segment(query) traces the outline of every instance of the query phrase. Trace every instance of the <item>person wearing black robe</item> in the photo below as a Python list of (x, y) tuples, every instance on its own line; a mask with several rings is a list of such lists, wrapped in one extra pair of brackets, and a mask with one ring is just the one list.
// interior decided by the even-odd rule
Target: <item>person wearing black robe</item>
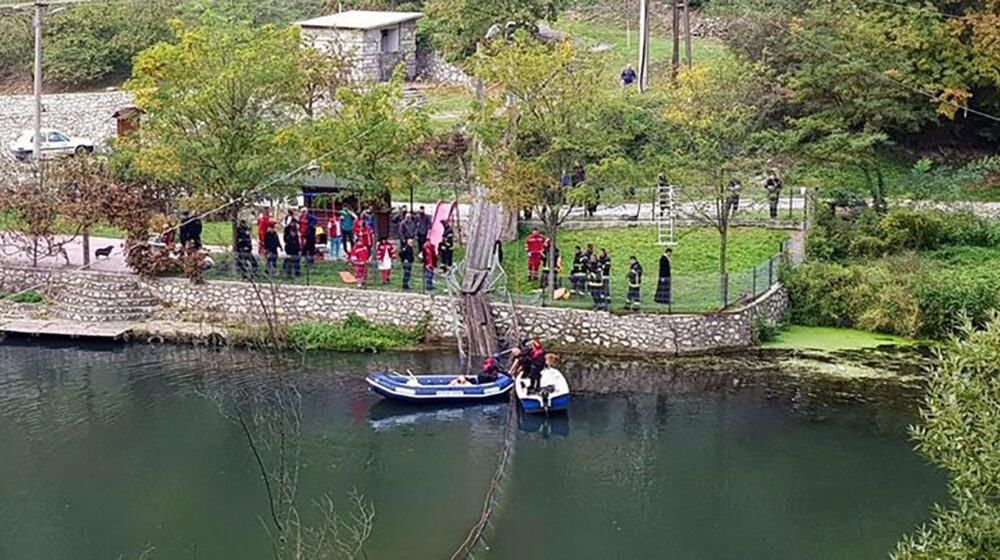
[(237, 269), (241, 276), (246, 279), (251, 279), (256, 275), (257, 267), (257, 263), (253, 254), (252, 239), (249, 227), (245, 221), (241, 220), (238, 225), (236, 235), (236, 261)]
[(672, 249), (667, 246), (660, 258), (658, 282), (654, 299), (658, 304), (668, 305), (672, 303), (671, 284), (671, 263)]
[(301, 248), (299, 240), (298, 221), (293, 218), (285, 228), (283, 233), (286, 257), (283, 263), (283, 272), (289, 278), (293, 277), (298, 278), (301, 274), (300, 260)]
[(626, 305), (626, 309), (640, 311), (640, 293), (643, 269), (635, 256), (631, 256), (629, 260), (630, 264), (629, 270), (627, 274), (628, 290)]

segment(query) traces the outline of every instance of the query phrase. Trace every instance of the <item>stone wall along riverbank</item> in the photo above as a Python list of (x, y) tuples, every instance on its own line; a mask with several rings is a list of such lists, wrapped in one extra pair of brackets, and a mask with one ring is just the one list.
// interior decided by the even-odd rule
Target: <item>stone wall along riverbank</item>
[[(195, 285), (181, 278), (141, 279), (131, 276), (34, 270), (29, 268), (6, 267), (0, 270), (0, 292), (11, 292), (45, 284), (53, 300), (58, 302), (60, 292), (74, 293), (76, 305), (81, 301), (101, 302), (102, 295), (114, 290), (117, 282), (137, 283), (158, 304), (152, 315), (153, 320), (223, 325), (255, 325), (265, 323), (267, 315), (289, 322), (341, 322), (354, 312), (375, 324), (411, 327), (429, 319), (428, 336), (439, 341), (455, 341), (456, 301), (447, 295), (429, 295), (317, 286), (258, 285), (236, 282), (211, 282)], [(564, 352), (589, 352), (616, 355), (687, 355), (742, 348), (751, 345), (755, 323), (762, 320), (778, 322), (788, 307), (787, 294), (781, 286), (776, 286), (755, 301), (743, 308), (716, 314), (613, 314), (572, 309), (523, 306), (519, 308), (520, 325), (525, 334), (537, 336), (553, 350)], [(498, 328), (506, 330), (510, 322), (510, 308), (499, 305), (494, 307)], [(85, 290), (95, 291), (92, 297), (82, 297)]]

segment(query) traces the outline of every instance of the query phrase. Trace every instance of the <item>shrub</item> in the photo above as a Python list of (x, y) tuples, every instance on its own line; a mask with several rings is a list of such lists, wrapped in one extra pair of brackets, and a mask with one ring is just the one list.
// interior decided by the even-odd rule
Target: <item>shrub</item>
[(1000, 273), (991, 267), (982, 266), (973, 268), (947, 269), (926, 272), (915, 284), (914, 289), (915, 295), (920, 304), (921, 326), (918, 334), (931, 338), (940, 338), (952, 334), (968, 319), (977, 327), (984, 325), (989, 315), (993, 310), (1000, 309)]
[(790, 319), (792, 323), (810, 326), (834, 326), (845, 327), (852, 326), (852, 321), (847, 312), (848, 306), (847, 298), (851, 288), (855, 285), (856, 279), (850, 268), (837, 264), (813, 262), (804, 264), (784, 276), (783, 281), (788, 291), (792, 305)]
[(991, 234), (992, 229), (987, 221), (969, 212), (950, 213), (944, 220), (942, 231), (942, 243), (954, 245), (985, 246), (993, 245)]
[(46, 300), (45, 296), (38, 292), (30, 290), (4, 295), (0, 295), (0, 299), (5, 299), (13, 303), (22, 304), (31, 304), (44, 303)]
[(290, 326), (287, 331), (288, 341), (293, 345), (305, 350), (326, 350), (352, 352), (362, 352), (372, 350), (379, 351), (414, 346), (425, 338), (429, 318), (425, 318), (420, 324), (413, 328), (373, 325), (365, 319), (352, 313), (342, 324), (320, 323), (301, 323)]
[(944, 240), (945, 220), (943, 213), (934, 211), (917, 211), (905, 209), (899, 209), (891, 212), (882, 218), (875, 230), (888, 246), (898, 249), (926, 250), (935, 248)]

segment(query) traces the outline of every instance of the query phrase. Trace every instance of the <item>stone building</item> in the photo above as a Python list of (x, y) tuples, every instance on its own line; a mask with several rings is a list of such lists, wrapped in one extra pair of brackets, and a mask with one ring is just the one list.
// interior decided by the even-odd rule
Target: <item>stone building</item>
[(416, 44), (416, 20), (422, 17), (422, 13), (412, 12), (347, 11), (298, 22), (304, 36), (310, 40), (317, 49), (343, 53), (349, 56), (352, 64), (351, 72), (352, 78), (358, 81), (384, 81), (390, 78), (395, 68), (402, 63), (405, 67), (405, 78), (410, 81), (417, 75)]

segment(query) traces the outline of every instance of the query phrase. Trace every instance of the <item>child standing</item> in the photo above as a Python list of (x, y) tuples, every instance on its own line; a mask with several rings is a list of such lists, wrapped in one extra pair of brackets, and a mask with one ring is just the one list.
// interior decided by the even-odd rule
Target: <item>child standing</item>
[(381, 284), (385, 285), (389, 284), (393, 260), (396, 258), (396, 250), (388, 239), (382, 237), (376, 249), (375, 256), (377, 264), (381, 277)]
[(339, 215), (335, 213), (331, 217), (327, 226), (327, 233), (329, 249), (329, 258), (334, 261), (340, 260), (340, 256), (343, 233), (341, 227), (341, 221)]

